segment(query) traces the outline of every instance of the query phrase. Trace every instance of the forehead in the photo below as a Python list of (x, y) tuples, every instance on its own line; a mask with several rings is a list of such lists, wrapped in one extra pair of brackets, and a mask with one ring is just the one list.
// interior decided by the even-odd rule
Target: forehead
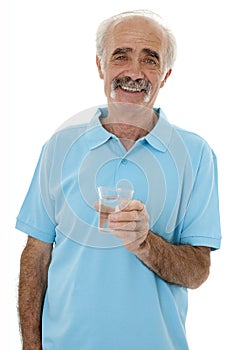
[(165, 40), (163, 40), (164, 36), (162, 31), (160, 27), (151, 19), (138, 16), (133, 17), (124, 18), (117, 21), (113, 23), (109, 29), (106, 39), (106, 48), (108, 52), (112, 51), (117, 47), (143, 48), (148, 48), (153, 49), (158, 51), (161, 49), (162, 51), (165, 44)]

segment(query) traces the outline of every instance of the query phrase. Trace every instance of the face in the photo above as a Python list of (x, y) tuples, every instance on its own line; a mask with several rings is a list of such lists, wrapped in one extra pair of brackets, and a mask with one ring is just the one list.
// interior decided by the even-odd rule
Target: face
[(104, 71), (102, 71), (99, 59), (97, 57), (97, 64), (100, 76), (104, 81), (104, 87), (108, 102), (124, 102), (138, 104), (152, 108), (160, 89), (164, 84), (171, 71), (164, 72), (164, 61), (166, 46), (166, 42), (161, 31), (152, 20), (142, 17), (131, 17), (120, 21), (114, 24), (109, 30), (105, 44), (106, 52), (104, 67)]

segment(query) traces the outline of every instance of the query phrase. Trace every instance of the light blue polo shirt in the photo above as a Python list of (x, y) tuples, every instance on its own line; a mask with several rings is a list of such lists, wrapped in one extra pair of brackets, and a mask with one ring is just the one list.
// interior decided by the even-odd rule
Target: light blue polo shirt
[(188, 349), (185, 331), (185, 322), (187, 310), (187, 289), (164, 281), (144, 265), (137, 257), (122, 246), (121, 241), (110, 234), (99, 232), (97, 228), (98, 214), (93, 208), (93, 203), (98, 199), (97, 186), (131, 186), (134, 190), (134, 199), (140, 200), (146, 205), (150, 218), (150, 230), (174, 244), (187, 244), (195, 246), (207, 246), (217, 250), (221, 245), (218, 199), (216, 157), (206, 141), (197, 135), (181, 129), (170, 124), (160, 109), (155, 109), (160, 118), (153, 130), (140, 140), (127, 152), (117, 137), (103, 128), (99, 120), (107, 115), (107, 108), (99, 108), (91, 120), (85, 124), (77, 124), (76, 120), (58, 130), (44, 146), (30, 187), (17, 219), (16, 228), (40, 240), (54, 244), (43, 313), (43, 350), (50, 350), (121, 350), (183, 350)]

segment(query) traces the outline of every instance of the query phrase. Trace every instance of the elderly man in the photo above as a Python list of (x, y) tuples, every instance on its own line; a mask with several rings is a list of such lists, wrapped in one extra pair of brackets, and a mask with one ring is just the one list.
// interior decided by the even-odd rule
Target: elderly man
[[(187, 305), (187, 288), (198, 288), (209, 276), (210, 251), (220, 248), (220, 233), (216, 158), (206, 141), (197, 135), (171, 125), (164, 116), (160, 108), (155, 108), (154, 104), (158, 94), (170, 75), (175, 58), (176, 44), (172, 33), (163, 25), (158, 17), (149, 11), (134, 11), (121, 14), (105, 20), (99, 27), (97, 33), (97, 65), (100, 77), (104, 82), (107, 106), (97, 109), (89, 122), (80, 125), (74, 122), (59, 129), (44, 146), (29, 190), (17, 219), (16, 227), (28, 234), (28, 241), (22, 254), (19, 290), (19, 310), (24, 350), (46, 349), (119, 350), (141, 349), (154, 350), (188, 350), (185, 328)], [(98, 218), (97, 189), (99, 185), (133, 188), (134, 198), (116, 212), (106, 212), (110, 233), (103, 233), (98, 230)]]

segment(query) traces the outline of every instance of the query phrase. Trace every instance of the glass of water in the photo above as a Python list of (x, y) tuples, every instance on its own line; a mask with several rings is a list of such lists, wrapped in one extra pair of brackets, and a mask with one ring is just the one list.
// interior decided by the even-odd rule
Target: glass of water
[(98, 225), (99, 231), (106, 232), (111, 232), (111, 230), (108, 225), (108, 217), (111, 213), (116, 212), (117, 212), (124, 209), (128, 204), (128, 203), (132, 198), (134, 191), (134, 190), (129, 188), (111, 187), (99, 186), (98, 188), (99, 200), (99, 216)]

